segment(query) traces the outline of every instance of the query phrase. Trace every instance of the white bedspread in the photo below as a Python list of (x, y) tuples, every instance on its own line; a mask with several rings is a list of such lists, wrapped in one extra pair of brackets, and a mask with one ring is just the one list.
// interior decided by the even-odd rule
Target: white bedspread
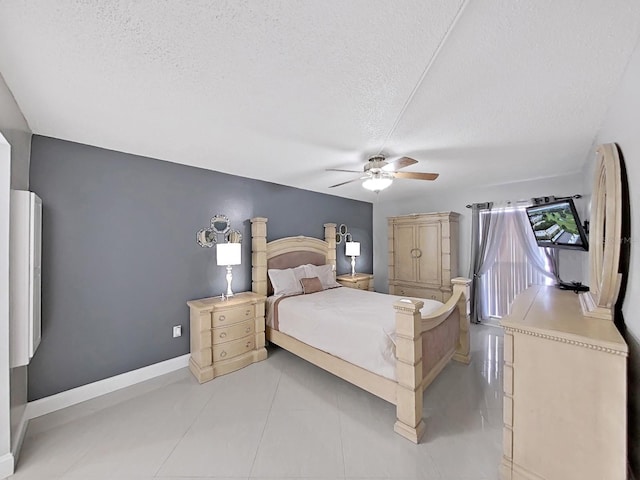
[[(341, 287), (307, 295), (301, 295), (283, 299), (278, 305), (278, 315), (279, 331), (321, 350), (389, 379), (395, 380), (395, 358), (393, 341), (395, 328), (395, 313), (393, 303), (402, 297)], [(423, 316), (437, 310), (443, 303), (427, 299), (418, 299), (424, 302), (424, 307), (420, 310)], [(271, 315), (268, 315), (268, 324), (272, 325)], [(270, 311), (273, 300), (268, 305)]]

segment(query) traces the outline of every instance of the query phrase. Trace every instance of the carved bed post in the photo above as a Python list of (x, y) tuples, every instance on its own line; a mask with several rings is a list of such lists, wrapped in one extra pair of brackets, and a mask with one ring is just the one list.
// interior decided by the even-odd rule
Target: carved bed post
[(325, 240), (328, 244), (327, 263), (332, 265), (335, 278), (336, 268), (336, 223), (325, 223), (324, 226)]
[(259, 217), (251, 218), (252, 250), (252, 291), (261, 295), (267, 296), (267, 255), (266, 228), (267, 218)]
[(423, 402), (423, 392), (421, 384), (423, 378), (422, 361), (422, 322), (420, 310), (424, 304), (419, 300), (401, 299), (394, 303), (396, 326), (396, 375), (397, 379), (396, 396), (397, 419), (394, 428), (395, 432), (415, 443), (419, 442), (425, 431), (425, 425), (422, 418)]
[(462, 277), (452, 278), (453, 292), (454, 296), (460, 293), (459, 299), (457, 303), (457, 307), (459, 312), (460, 322), (460, 336), (458, 346), (453, 357), (454, 360), (462, 363), (469, 364), (471, 360), (470, 353), (470, 335), (469, 331), (470, 321), (470, 288), (471, 280)]

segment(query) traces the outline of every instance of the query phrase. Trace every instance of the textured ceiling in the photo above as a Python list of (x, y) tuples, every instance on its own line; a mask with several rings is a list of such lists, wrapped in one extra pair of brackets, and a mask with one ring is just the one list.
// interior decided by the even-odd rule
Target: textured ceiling
[(0, 0), (0, 69), (34, 133), (373, 202), (375, 195), (355, 184), (328, 190), (329, 185), (353, 178), (347, 173), (324, 172), (325, 168), (360, 168), (368, 155), (380, 152), (412, 155), (420, 163), (406, 170), (441, 172), (436, 182), (400, 180), (380, 195), (380, 201), (475, 184), (497, 184), (579, 171), (640, 33), (640, 2), (629, 0), (514, 1), (510, 0), (296, 1), (210, 1)]

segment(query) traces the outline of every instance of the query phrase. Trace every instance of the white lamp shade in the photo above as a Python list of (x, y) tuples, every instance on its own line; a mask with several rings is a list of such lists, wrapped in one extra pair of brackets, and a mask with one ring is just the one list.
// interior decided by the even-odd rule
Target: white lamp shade
[(217, 265), (221, 266), (236, 265), (241, 264), (241, 243), (219, 243), (216, 247)]
[(348, 256), (360, 256), (360, 243), (358, 242), (345, 242), (345, 255)]

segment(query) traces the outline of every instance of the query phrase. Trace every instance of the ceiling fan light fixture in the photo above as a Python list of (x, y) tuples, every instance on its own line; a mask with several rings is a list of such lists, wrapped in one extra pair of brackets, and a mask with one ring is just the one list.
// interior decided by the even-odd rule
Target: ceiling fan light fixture
[(381, 171), (374, 173), (368, 178), (363, 181), (362, 185), (364, 188), (377, 193), (378, 192), (387, 188), (393, 183), (393, 174), (386, 172)]

